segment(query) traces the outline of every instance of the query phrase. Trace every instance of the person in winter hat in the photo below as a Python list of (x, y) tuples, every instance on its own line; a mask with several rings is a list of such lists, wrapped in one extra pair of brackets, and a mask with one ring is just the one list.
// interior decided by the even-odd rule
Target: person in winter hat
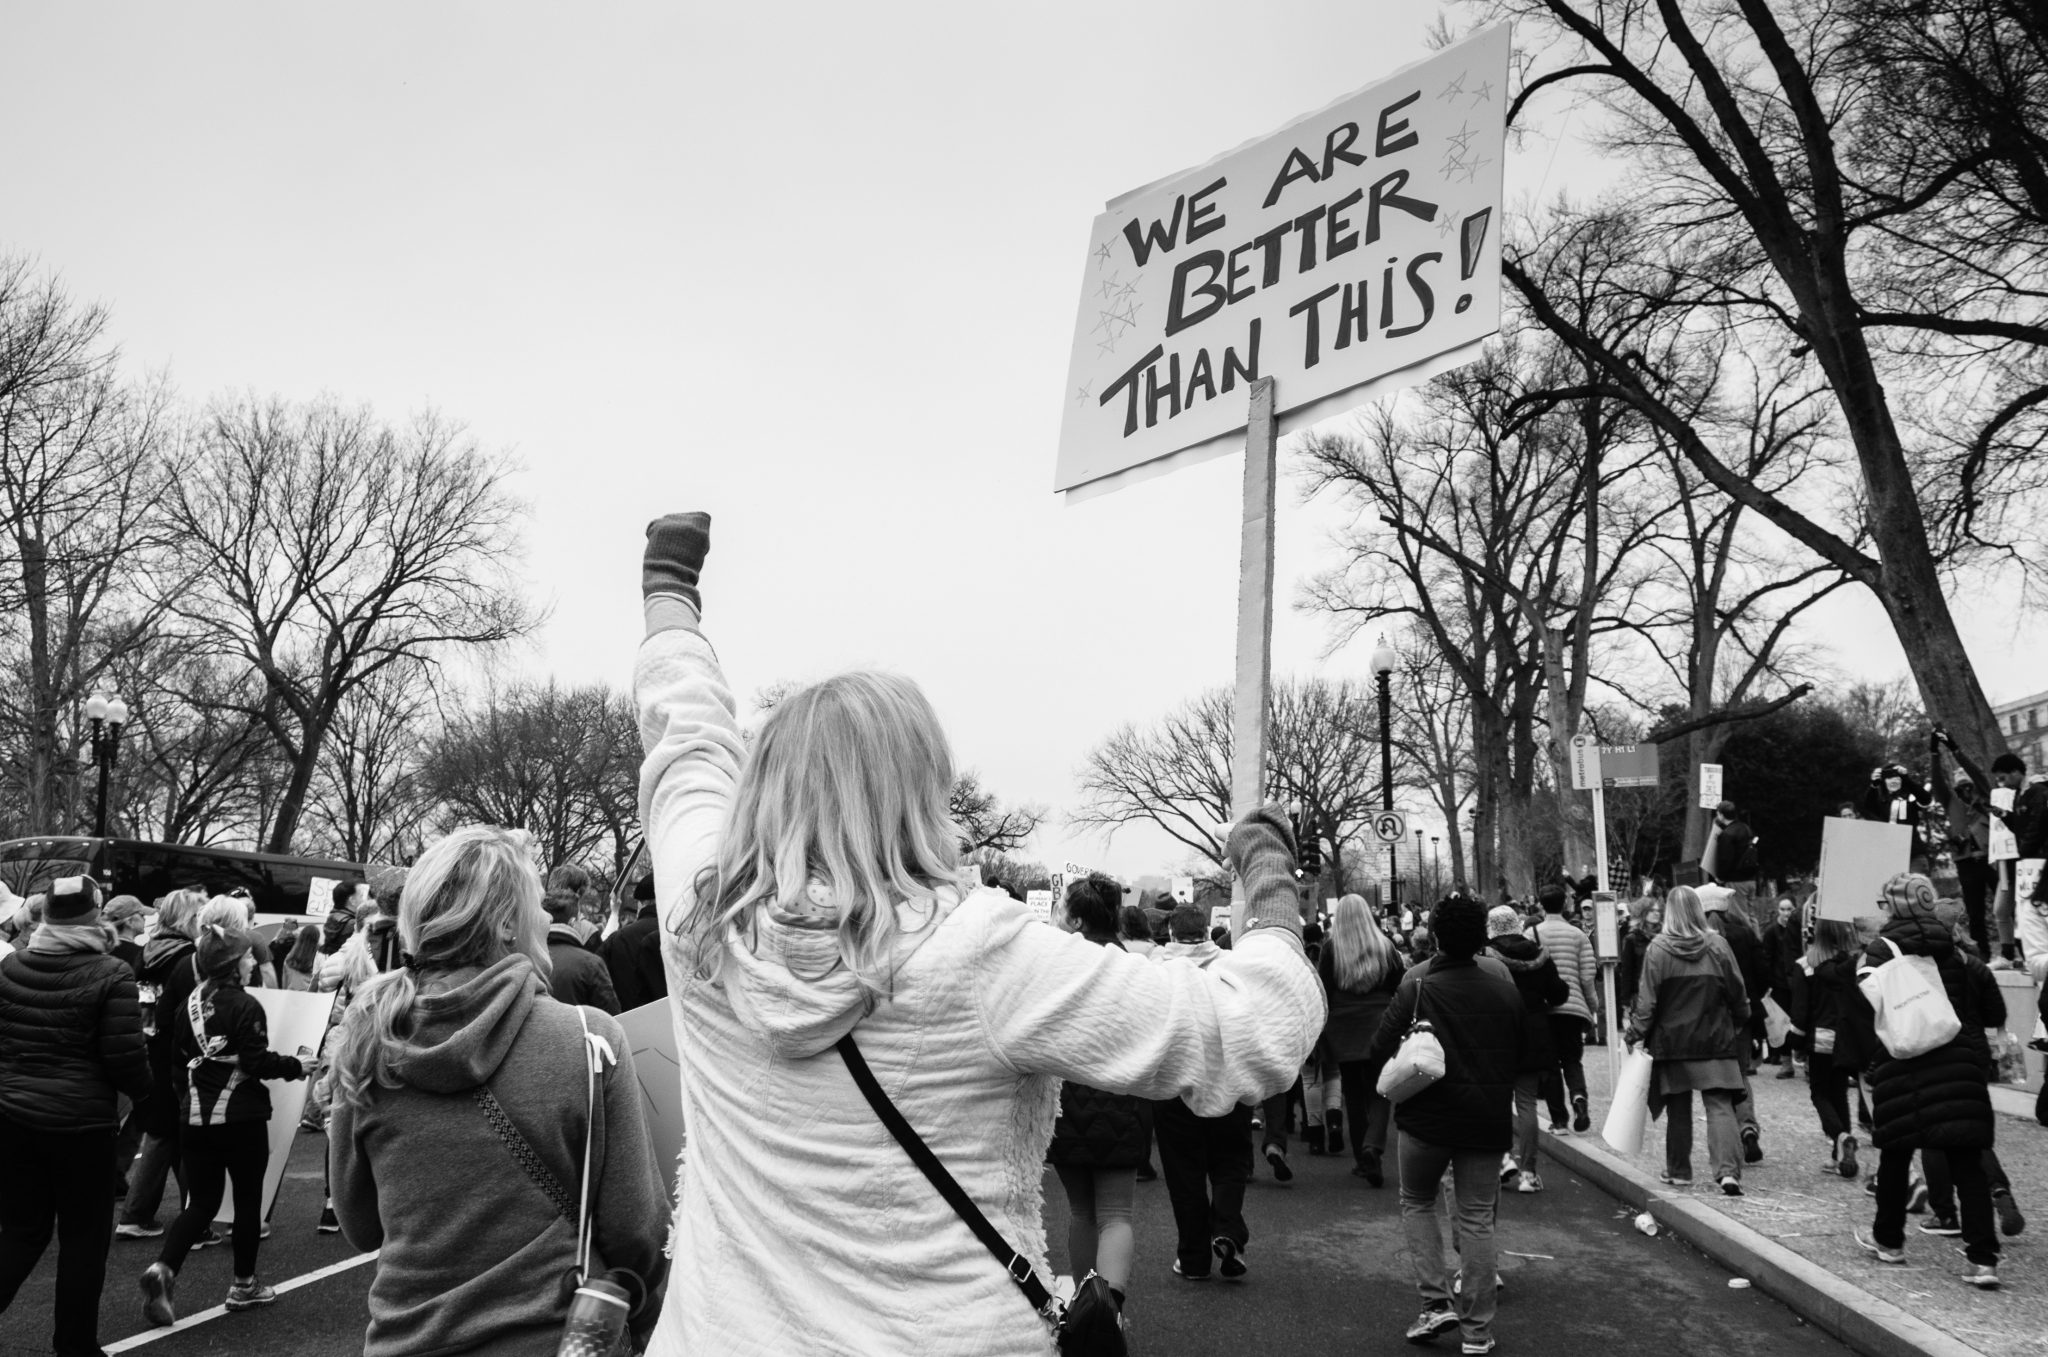
[[(1147, 1153), (1146, 1122), (1140, 1111), (1146, 1100), (1066, 1080), (1061, 1085), (1059, 1111), (1046, 1159), (1055, 1169), (1068, 1203), (1068, 1258), (1071, 1275), (1084, 1279), (1091, 1270), (1106, 1280), (1119, 1307), (1123, 1304), (1132, 1269), (1135, 1247), (1132, 1216), (1136, 1169)], [(1118, 935), (1121, 893), (1115, 882), (1095, 875), (1069, 883), (1057, 925), (1099, 946), (1124, 948)]]
[(1929, 878), (1908, 872), (1889, 879), (1882, 894), (1887, 917), (1878, 938), (1864, 953), (1865, 968), (1876, 969), (1900, 955), (1930, 959), (1961, 1025), (1957, 1036), (1937, 1049), (1906, 1059), (1891, 1057), (1880, 1044), (1871, 1071), (1875, 1122), (1872, 1139), (1879, 1153), (1875, 1218), (1870, 1241), (1858, 1241), (1882, 1263), (1899, 1264), (1906, 1260), (1904, 1228), (1911, 1185), (1912, 1156), (1917, 1149), (1926, 1161), (1940, 1155), (1954, 1189), (1969, 1268), (1964, 1279), (1983, 1290), (1997, 1288), (2000, 1248), (1983, 1154), (1992, 1148), (1996, 1127), (1989, 1094), (1991, 1056), (1984, 1029), (1992, 1019), (1981, 986), (1973, 986), (1950, 929), (1936, 916), (1937, 895)]
[(166, 1234), (159, 1256), (140, 1278), (145, 1320), (155, 1325), (175, 1324), (175, 1282), (186, 1256), (217, 1216), (231, 1181), (234, 1195), (233, 1281), (224, 1304), (233, 1311), (273, 1304), (278, 1293), (258, 1279), (256, 1269), (264, 1213), (263, 1184), (269, 1156), (268, 1126), (272, 1109), (264, 1079), (303, 1079), (310, 1049), (293, 1056), (270, 1052), (265, 1010), (244, 988), (253, 937), (240, 901), (217, 899), (199, 913), (195, 957), (199, 980), (180, 1011), (160, 1013), (160, 1022), (169, 1023), (177, 1059), (175, 1093), (180, 1114), (186, 1205)]
[(1517, 1193), (1534, 1193), (1543, 1189), (1537, 1172), (1537, 1108), (1541, 1077), (1556, 1067), (1557, 1057), (1549, 1020), (1550, 1011), (1569, 1000), (1569, 990), (1549, 955), (1536, 940), (1523, 935), (1521, 916), (1512, 906), (1500, 905), (1490, 910), (1487, 917), (1488, 951), (1506, 967), (1523, 999), (1525, 1011), (1523, 1054), (1514, 1085), (1515, 1133), (1512, 1155), (1515, 1171), (1510, 1179), (1504, 1167), (1503, 1177)]
[(61, 1239), (57, 1265), (53, 1348), (62, 1357), (97, 1355), (99, 1304), (113, 1228), (112, 1174), (118, 1094), (143, 1103), (151, 1090), (133, 971), (111, 954), (115, 935), (100, 919), (100, 887), (91, 877), (65, 877), (51, 883), (43, 920), (20, 949), (0, 959), (0, 1313), (5, 1313), (55, 1235)]
[(1052, 1338), (1025, 1294), (911, 1161), (833, 1051), (848, 1036), (905, 1121), (925, 1138), (1024, 1263), (1046, 1267), (1040, 1184), (1062, 1079), (1156, 1099), (1177, 1097), (1194, 1113), (1213, 1116), (1291, 1085), (1325, 1021), (1322, 991), (1302, 949), (1293, 846), (1281, 807), (1254, 809), (1229, 832), (1226, 852), (1245, 885), (1244, 932), (1230, 952), (1199, 967), (1181, 956), (1152, 961), (1049, 927), (1022, 904), (964, 872), (948, 801), (957, 769), (931, 702), (909, 678), (873, 672), (841, 673), (784, 698), (747, 742), (718, 657), (699, 629), (709, 518), (674, 514), (651, 525), (643, 561), (644, 639), (633, 683), (644, 749), (640, 808), (662, 900), (690, 1140), (681, 1175), (674, 1267), (692, 1283), (671, 1288), (650, 1352), (766, 1357), (813, 1351), (974, 1353), (981, 1357), (1044, 1357)]
[(131, 1169), (115, 1235), (125, 1239), (158, 1238), (164, 1233), (157, 1219), (167, 1179), (175, 1175), (183, 1198), (182, 1118), (176, 1095), (177, 1058), (170, 1015), (182, 1011), (187, 997), (198, 981), (194, 937), (207, 897), (199, 890), (173, 891), (157, 902), (155, 932), (144, 948), (139, 987), (153, 1093), (142, 1109), (143, 1140)]
[(1860, 807), (1862, 819), (1908, 825), (1912, 834), (1911, 859), (1914, 872), (1926, 872), (1931, 852), (1925, 832), (1927, 811), (1933, 806), (1933, 792), (1903, 764), (1891, 763), (1872, 770)]
[(1704, 1107), (1711, 1171), (1726, 1195), (1741, 1196), (1741, 1136), (1734, 1104), (1746, 1081), (1741, 1062), (1746, 1049), (1749, 1002), (1736, 958), (1722, 935), (1709, 929), (1699, 893), (1689, 887), (1676, 887), (1666, 896), (1663, 928), (1647, 949), (1635, 1003), (1623, 1035), (1629, 1046), (1645, 1045), (1654, 1061), (1649, 1101), (1653, 1117), (1668, 1110), (1665, 1183), (1687, 1187), (1692, 1183), (1693, 1097), (1697, 1092)]

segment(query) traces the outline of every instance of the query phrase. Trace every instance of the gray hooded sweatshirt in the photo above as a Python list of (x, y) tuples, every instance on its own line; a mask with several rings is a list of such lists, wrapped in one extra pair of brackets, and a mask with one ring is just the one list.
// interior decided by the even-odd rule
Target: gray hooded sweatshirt
[[(528, 958), (514, 955), (479, 971), (427, 972), (397, 1089), (377, 1087), (363, 1107), (335, 1100), (329, 1127), (332, 1195), (346, 1238), (358, 1249), (382, 1248), (369, 1295), (364, 1357), (425, 1357), (437, 1353), (554, 1354), (567, 1311), (562, 1281), (575, 1260), (576, 1228), (528, 1173), (473, 1096), (486, 1083), (519, 1134), (573, 1203), (579, 1194), (585, 1141), (587, 1083), (584, 1032), (575, 1008), (551, 999)], [(633, 1329), (644, 1336), (658, 1315), (669, 1200), (651, 1146), (629, 1044), (615, 1018), (585, 1007), (582, 1017), (618, 1058), (597, 1080), (591, 1143), (593, 1271), (629, 1267), (658, 1288), (655, 1296), (633, 1316)], [(369, 1016), (360, 1004), (348, 1015), (351, 1024)]]

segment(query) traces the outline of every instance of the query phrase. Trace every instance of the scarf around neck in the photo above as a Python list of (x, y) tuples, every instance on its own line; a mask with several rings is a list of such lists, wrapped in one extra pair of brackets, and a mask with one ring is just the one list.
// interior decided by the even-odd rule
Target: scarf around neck
[(115, 941), (115, 931), (105, 923), (83, 924), (61, 924), (45, 921), (38, 928), (27, 948), (31, 952), (42, 954), (58, 954), (77, 952), (110, 953)]

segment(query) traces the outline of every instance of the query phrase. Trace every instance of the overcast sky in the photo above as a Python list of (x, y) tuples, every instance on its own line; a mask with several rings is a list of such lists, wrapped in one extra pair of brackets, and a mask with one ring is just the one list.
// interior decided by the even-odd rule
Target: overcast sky
[[(1161, 3), (654, 5), (378, 4), (53, 5), (0, 0), (0, 123), (11, 130), (0, 200), (0, 249), (35, 254), (79, 296), (105, 301), (131, 366), (164, 369), (191, 399), (231, 390), (364, 400), (395, 417), (430, 402), (518, 460), (517, 491), (533, 505), (526, 573), (553, 619), (516, 664), (568, 680), (627, 683), (638, 630), (637, 564), (644, 522), (659, 510), (704, 508), (716, 517), (705, 620), (739, 692), (864, 664), (903, 670), (926, 684), (962, 758), (1001, 796), (1070, 808), (1084, 752), (1126, 719), (1147, 720), (1232, 673), (1240, 459), (1231, 456), (1070, 509), (1051, 493), (1063, 382), (1091, 220), (1110, 197), (1194, 165), (1424, 56), (1430, 8), (1385, 0)], [(1275, 672), (1364, 674), (1366, 644), (1323, 660), (1324, 625), (1288, 607), (1301, 579), (1324, 564), (1334, 506), (1303, 506), (1282, 482)], [(2016, 608), (1966, 608), (1965, 631), (1994, 702), (2048, 687), (2048, 641), (2018, 648)], [(1831, 608), (1818, 629), (1846, 673), (1903, 673), (1903, 658), (1876, 608), (1860, 597)], [(1132, 874), (1172, 867), (1180, 854), (1158, 835), (1085, 836), (1054, 826), (1035, 849)], [(1510, 192), (1556, 191), (1587, 162), (1539, 138), (1510, 159)]]

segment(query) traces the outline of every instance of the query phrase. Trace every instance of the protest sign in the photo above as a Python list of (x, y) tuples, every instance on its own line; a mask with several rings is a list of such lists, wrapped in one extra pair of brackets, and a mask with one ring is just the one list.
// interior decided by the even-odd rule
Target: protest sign
[(1823, 822), (1823, 838), (1818, 889), (1821, 919), (1845, 921), (1883, 913), (1880, 902), (1884, 883), (1896, 874), (1908, 871), (1912, 848), (1912, 830), (1905, 825), (1831, 817)]
[[(263, 1007), (270, 1051), (293, 1056), (303, 1049), (318, 1051), (327, 1032), (335, 993), (292, 992), (267, 987), (244, 991)], [(309, 1092), (308, 1080), (264, 1080), (272, 1106), (268, 1125), (269, 1157), (264, 1176), (262, 1201), (266, 1218), (274, 1206)], [(231, 1226), (234, 1218), (232, 1196), (224, 1197), (215, 1222)]]
[(1699, 809), (1716, 810), (1723, 797), (1723, 766), (1718, 764), (1699, 764), (1700, 784)]
[(625, 1031), (642, 1097), (642, 1104), (664, 1186), (673, 1195), (679, 1157), (685, 1142), (681, 1081), (672, 1008), (664, 998), (620, 1014), (618, 1020)]
[(1050, 923), (1055, 896), (1051, 890), (1038, 889), (1026, 891), (1026, 906), (1043, 921)]
[(1505, 24), (1494, 26), (1208, 163), (1115, 199), (1093, 224), (1070, 356), (1055, 488), (1081, 499), (1238, 449), (1247, 423), (1247, 388), (1259, 377), (1275, 378), (1279, 433), (1300, 429), (1475, 357), (1480, 342), (1499, 328), (1502, 177), (1510, 36)]
[(317, 921), (325, 919), (332, 912), (333, 892), (338, 882), (334, 880), (315, 876), (309, 880), (306, 914), (309, 919)]
[[(2016, 860), (2019, 856), (2016, 836), (2004, 820), (1997, 816), (1990, 816), (1989, 822), (1988, 846), (1987, 857), (1993, 862)], [(2014, 788), (2000, 787), (1992, 790), (1989, 803), (1998, 810), (2010, 812), (2016, 803), (2017, 792)]]
[(1222, 927), (1229, 928), (1232, 923), (1232, 907), (1227, 905), (1211, 907), (1211, 928)]
[(1177, 876), (1171, 879), (1171, 898), (1177, 903), (1187, 904), (1194, 902), (1194, 878), (1190, 876)]

